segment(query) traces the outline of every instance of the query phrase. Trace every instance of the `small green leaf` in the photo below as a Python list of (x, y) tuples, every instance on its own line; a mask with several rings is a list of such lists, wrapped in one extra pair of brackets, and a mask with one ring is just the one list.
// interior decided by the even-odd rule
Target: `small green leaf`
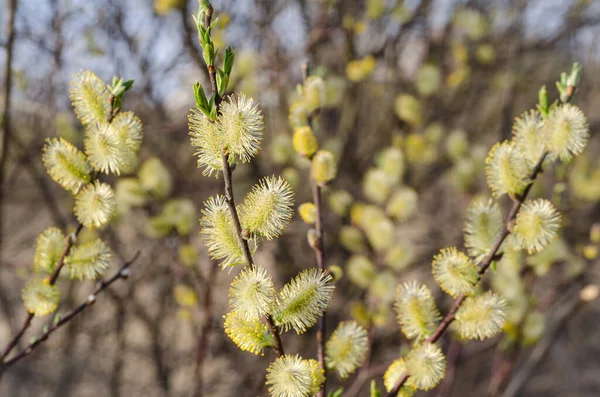
[(381, 393), (377, 387), (376, 382), (375, 380), (372, 380), (370, 386), (370, 396), (373, 397), (381, 397)]
[(338, 388), (337, 390), (333, 390), (328, 393), (328, 397), (341, 397), (344, 389), (342, 388)]
[(199, 109), (204, 110), (209, 110), (208, 103), (203, 87), (199, 82), (195, 82), (193, 87), (195, 100), (197, 105)]

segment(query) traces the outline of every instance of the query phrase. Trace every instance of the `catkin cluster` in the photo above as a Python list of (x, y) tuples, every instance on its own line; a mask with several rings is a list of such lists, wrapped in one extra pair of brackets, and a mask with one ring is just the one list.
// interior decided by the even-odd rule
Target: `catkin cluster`
[[(476, 197), (467, 209), (464, 237), (465, 254), (455, 247), (444, 248), (434, 258), (432, 264), (433, 277), (442, 290), (456, 299), (456, 312), (448, 315), (443, 321), (452, 321), (452, 330), (459, 339), (484, 339), (492, 337), (502, 331), (508, 317), (508, 302), (503, 296), (490, 290), (482, 292), (478, 285), (482, 276), (499, 253), (514, 258), (514, 252), (524, 251), (531, 256), (545, 249), (557, 238), (560, 225), (560, 214), (550, 201), (541, 198), (526, 199), (535, 179), (542, 170), (557, 161), (568, 162), (581, 153), (587, 144), (589, 132), (587, 121), (582, 111), (570, 102), (579, 81), (580, 67), (576, 64), (568, 77), (565, 73), (558, 85), (561, 100), (550, 105), (545, 88), (540, 91), (540, 99), (537, 109), (525, 113), (514, 122), (513, 139), (494, 145), (487, 156), (485, 171), (493, 197)], [(444, 376), (445, 358), (440, 348), (434, 345), (445, 328), (431, 292), (426, 285), (410, 282), (397, 287), (395, 306), (398, 322), (404, 335), (414, 342), (408, 354), (391, 364), (383, 378), (387, 391), (395, 390), (402, 396), (410, 396), (418, 389), (426, 390), (436, 386)], [(513, 208), (505, 220), (499, 201), (505, 195), (511, 196)], [(565, 97), (564, 92), (572, 92)]]
[[(132, 112), (120, 112), (123, 94), (132, 87), (133, 81), (114, 78), (111, 85), (107, 85), (90, 71), (80, 71), (74, 75), (71, 83), (70, 96), (75, 112), (85, 129), (82, 150), (63, 138), (48, 138), (43, 149), (42, 158), (45, 168), (51, 178), (74, 196), (74, 212), (80, 225), (77, 230), (66, 236), (59, 228), (51, 227), (39, 235), (34, 261), (35, 275), (27, 284), (22, 293), (25, 306), (29, 312), (35, 315), (44, 315), (52, 312), (57, 308), (60, 294), (55, 282), (62, 267), (70, 278), (93, 280), (102, 275), (111, 264), (113, 255), (106, 243), (95, 236), (94, 230), (106, 226), (116, 213), (116, 200), (114, 191), (111, 185), (100, 180), (101, 173), (118, 175), (132, 171), (137, 162), (137, 154), (142, 141), (142, 121)], [(78, 235), (84, 227), (88, 232), (86, 237)]]

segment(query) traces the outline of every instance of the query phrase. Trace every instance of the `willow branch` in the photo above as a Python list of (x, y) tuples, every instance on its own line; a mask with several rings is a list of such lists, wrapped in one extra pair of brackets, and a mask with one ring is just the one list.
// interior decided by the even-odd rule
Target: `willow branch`
[(208, 339), (212, 324), (213, 300), (213, 288), (218, 269), (218, 262), (214, 261), (211, 265), (204, 287), (203, 305), (204, 321), (199, 331), (196, 353), (195, 372), (197, 377), (196, 382), (194, 397), (202, 397), (204, 392), (203, 387), (203, 370), (206, 359), (209, 344)]
[[(247, 266), (255, 267), (248, 242), (243, 236), (243, 231), (235, 202), (232, 177), (233, 169), (229, 163), (229, 154), (224, 151), (222, 157), (222, 171), (224, 182), (224, 191), (225, 197), (236, 231), (237, 236), (242, 248), (245, 260)], [(274, 340), (274, 349), (278, 357), (284, 356), (284, 351), (279, 331), (271, 315), (267, 315), (266, 318), (267, 323)], [(216, 113), (219, 114), (219, 108), (221, 100), (218, 91), (215, 66), (206, 64), (211, 86), (214, 96), (214, 102), (216, 109)], [(206, 29), (210, 26), (213, 14), (213, 9), (210, 5), (204, 14), (204, 22)]]
[[(30, 326), (36, 314), (29, 312), (23, 324), (17, 333), (2, 350), (0, 354), (0, 379), (6, 367), (4, 360), (19, 342)], [(75, 231), (66, 237), (65, 246), (54, 271), (50, 277), (49, 282), (50, 286), (55, 284), (64, 265), (66, 257), (68, 256), (78, 236), (83, 228), (83, 224), (79, 223)], [(113, 95), (110, 96), (110, 112), (107, 117), (108, 122), (111, 122), (114, 117), (121, 109), (115, 107), (115, 99)], [(97, 173), (92, 179), (97, 179)]]
[[(6, 34), (6, 58), (4, 68), (4, 77), (2, 95), (2, 107), (0, 110), (0, 185), (4, 181), (4, 177), (7, 161), (11, 130), (11, 119), (10, 115), (11, 103), (12, 81), (12, 65), (14, 44), (15, 32), (15, 17), (17, 5), (17, 0), (8, 0), (6, 3), (5, 14), (7, 17), (5, 24)], [(3, 225), (2, 211), (0, 211), (0, 254), (2, 251), (2, 242), (6, 240), (2, 235), (2, 223)], [(5, 193), (4, 188), (0, 192), (0, 207), (1, 209)]]
[[(522, 205), (526, 199), (537, 177), (542, 171), (542, 165), (548, 154), (546, 151), (540, 158), (534, 167), (529, 178), (530, 180), (521, 194), (513, 199), (513, 205), (507, 217), (500, 235), (495, 242), (489, 253), (479, 265), (479, 280), (483, 276), (490, 266), (493, 261), (497, 259), (499, 249), (506, 238), (511, 232), (517, 215)], [(425, 342), (433, 343), (437, 342), (447, 329), (455, 317), (458, 310), (468, 295), (463, 293), (456, 300), (450, 310), (439, 325), (435, 332)], [(409, 377), (407, 372), (401, 378), (396, 385), (386, 396), (389, 397), (395, 397), (400, 389)]]
[[(50, 286), (55, 284), (61, 270), (64, 265), (65, 259), (70, 252), (73, 245), (79, 233), (80, 233), (84, 225), (80, 224), (79, 225), (75, 232), (67, 236), (64, 249), (58, 262), (56, 268), (50, 278), (49, 282)], [(9, 343), (5, 346), (0, 355), (0, 360), (4, 360), (6, 357), (18, 343), (26, 331), (30, 326), (35, 314), (29, 312), (23, 324), (18, 332)]]
[[(316, 209), (316, 215), (315, 228), (317, 236), (317, 244), (311, 244), (315, 254), (318, 267), (321, 271), (325, 271), (325, 262), (323, 214), (322, 191), (321, 187), (313, 177), (311, 177), (311, 185), (313, 201)], [(325, 345), (326, 323), (325, 314), (325, 310), (319, 318), (316, 334), (317, 350), (317, 360), (324, 372), (324, 381), (321, 389), (317, 392), (317, 397), (322, 397), (326, 395), (327, 369), (325, 363)], [(305, 82), (310, 74), (310, 67), (307, 63), (302, 65), (303, 79)], [(308, 123), (312, 129), (313, 119), (312, 115), (308, 115)]]
[(140, 254), (139, 250), (133, 257), (132, 259), (127, 262), (110, 278), (99, 283), (91, 295), (85, 301), (62, 317), (40, 335), (18, 354), (3, 363), (4, 369), (8, 368), (20, 360), (29, 355), (41, 344), (48, 339), (50, 335), (69, 322), (87, 308), (91, 306), (95, 303), (98, 294), (99, 294), (118, 280), (128, 278), (130, 274), (130, 266), (136, 261)]

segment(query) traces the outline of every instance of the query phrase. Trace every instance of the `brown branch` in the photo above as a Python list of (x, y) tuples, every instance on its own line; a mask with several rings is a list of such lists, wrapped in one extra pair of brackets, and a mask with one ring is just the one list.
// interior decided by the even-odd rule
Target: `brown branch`
[(208, 348), (208, 339), (212, 324), (213, 298), (213, 287), (215, 279), (217, 275), (218, 266), (218, 262), (213, 261), (204, 286), (203, 308), (204, 316), (204, 322), (201, 327), (199, 333), (197, 345), (196, 355), (195, 372), (197, 376), (194, 397), (200, 397), (203, 395), (203, 370), (206, 359)]
[[(233, 190), (232, 173), (234, 168), (229, 165), (229, 154), (224, 151), (222, 157), (222, 171), (224, 182), (224, 194), (236, 231), (237, 236), (242, 248), (247, 267), (255, 267), (252, 256), (247, 240), (244, 237), (243, 231), (237, 210)], [(274, 349), (278, 357), (285, 355), (279, 331), (271, 315), (267, 315), (266, 318), (267, 323), (274, 340)], [(219, 114), (219, 107), (221, 99), (218, 93), (218, 89), (216, 79), (216, 72), (215, 65), (207, 65), (207, 69), (211, 86), (214, 96), (214, 105), (216, 109), (216, 113)], [(203, 15), (205, 16), (204, 23), (206, 28), (209, 29), (213, 14), (213, 9), (210, 5)]]
[[(70, 252), (76, 238), (83, 228), (82, 224), (79, 225), (75, 232), (67, 236), (64, 249), (58, 262), (55, 270), (51, 276), (49, 282), (50, 285), (54, 285), (64, 264), (65, 258)], [(35, 314), (29, 312), (26, 318), (18, 333), (13, 338), (4, 348), (0, 356), (0, 360), (4, 360), (21, 339), (23, 335), (30, 326)], [(2, 373), (3, 368), (0, 371)]]
[[(12, 77), (12, 66), (15, 32), (14, 26), (15, 24), (15, 17), (17, 6), (17, 0), (7, 0), (5, 12), (7, 19), (5, 23), (6, 35), (6, 58), (4, 68), (4, 76), (2, 96), (2, 107), (0, 111), (0, 185), (4, 181), (4, 177), (7, 161), (11, 130), (11, 119), (10, 115), (11, 107)], [(5, 239), (2, 235), (2, 227), (3, 221), (1, 208), (4, 201), (5, 192), (3, 188), (0, 192), (0, 253), (2, 253), (2, 245)]]
[[(315, 228), (317, 236), (317, 244), (311, 244), (316, 257), (318, 267), (321, 271), (325, 271), (325, 251), (323, 219), (322, 191), (321, 187), (313, 177), (311, 177), (311, 185), (313, 200), (316, 210), (316, 215)], [(326, 321), (325, 314), (325, 310), (319, 318), (316, 334), (317, 350), (317, 359), (324, 373), (324, 380), (320, 390), (317, 393), (317, 397), (324, 397), (326, 394), (327, 370), (325, 363), (325, 348)], [(306, 64), (302, 64), (303, 79), (305, 83), (310, 74), (310, 65)], [(309, 125), (312, 129), (313, 119), (312, 115), (308, 115)]]
[[(526, 199), (531, 189), (536, 178), (542, 171), (542, 165), (548, 154), (546, 151), (540, 158), (534, 167), (529, 178), (530, 181), (525, 188), (522, 194), (513, 199), (513, 206), (503, 226), (503, 230), (494, 244), (490, 252), (479, 265), (479, 279), (483, 276), (493, 261), (497, 259), (498, 252), (503, 242), (510, 233), (517, 215), (523, 203)], [(455, 318), (456, 313), (468, 295), (463, 293), (457, 299), (434, 333), (425, 342), (433, 343), (437, 342), (444, 333)], [(395, 397), (400, 389), (409, 377), (407, 372), (401, 378), (396, 385), (386, 396), (389, 397)]]
[[(537, 343), (530, 355), (522, 366), (520, 366), (502, 394), (502, 397), (513, 397), (517, 395), (526, 382), (531, 376), (536, 367), (540, 364), (559, 335), (559, 331), (563, 330), (567, 321), (575, 316), (582, 307), (590, 301), (581, 295), (581, 289), (577, 298), (573, 300), (572, 293), (567, 293), (571, 300), (565, 299), (567, 302), (559, 304), (553, 311), (554, 315), (553, 321), (547, 327), (548, 330), (544, 339)], [(577, 286), (570, 290), (580, 289)]]
[(99, 294), (119, 279), (127, 279), (130, 274), (130, 266), (136, 261), (140, 253), (138, 250), (132, 259), (127, 262), (109, 279), (101, 281), (91, 295), (82, 303), (57, 321), (19, 353), (3, 363), (3, 369), (8, 368), (20, 360), (29, 355), (43, 342), (47, 340), (51, 334), (70, 321), (79, 314), (95, 303), (98, 294)]
[(452, 338), (448, 349), (447, 360), (447, 366), (443, 382), (441, 385), (440, 390), (437, 397), (447, 397), (451, 396), (456, 376), (456, 371), (457, 365), (461, 355), (462, 346), (460, 342)]

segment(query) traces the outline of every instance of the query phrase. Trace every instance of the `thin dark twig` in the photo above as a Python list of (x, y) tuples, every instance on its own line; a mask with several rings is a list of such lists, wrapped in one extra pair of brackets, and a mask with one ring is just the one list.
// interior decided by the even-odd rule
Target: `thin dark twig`
[[(311, 178), (311, 185), (313, 200), (316, 210), (316, 216), (315, 227), (317, 238), (317, 244), (311, 244), (316, 257), (318, 267), (321, 271), (325, 271), (324, 228), (323, 221), (322, 188), (312, 176)], [(324, 373), (324, 380), (320, 390), (319, 390), (316, 397), (322, 397), (326, 395), (327, 369), (325, 362), (325, 347), (326, 321), (325, 310), (319, 318), (316, 334), (317, 348), (317, 359)], [(310, 75), (310, 65), (306, 64), (302, 64), (303, 78), (305, 83)], [(312, 114), (308, 118), (310, 128), (312, 128), (313, 120)]]
[(134, 256), (119, 269), (110, 279), (99, 282), (92, 294), (88, 296), (87, 300), (69, 312), (63, 317), (62, 317), (46, 330), (19, 353), (3, 363), (4, 368), (8, 368), (20, 360), (29, 355), (43, 342), (47, 340), (51, 334), (70, 321), (79, 314), (95, 303), (98, 294), (99, 294), (119, 279), (127, 279), (130, 274), (130, 266), (136, 261), (140, 254), (138, 250)]
[(213, 260), (204, 287), (203, 307), (204, 321), (199, 331), (196, 353), (195, 373), (197, 378), (194, 395), (196, 397), (201, 397), (203, 394), (203, 374), (202, 374), (208, 351), (208, 340), (212, 324), (213, 300), (213, 287), (218, 271), (218, 263)]
[[(63, 251), (55, 269), (49, 280), (49, 285), (54, 285), (64, 264), (66, 256), (69, 254), (76, 238), (83, 228), (82, 224), (79, 225), (75, 232), (67, 236), (64, 250)], [(18, 333), (13, 338), (4, 348), (0, 356), (0, 360), (4, 360), (20, 340), (26, 331), (30, 326), (35, 314), (29, 312), (26, 318)]]
[[(5, 13), (7, 17), (5, 24), (6, 34), (6, 56), (4, 68), (4, 77), (2, 93), (2, 107), (0, 110), (0, 185), (4, 182), (9, 147), (11, 138), (11, 114), (12, 70), (13, 53), (15, 34), (15, 17), (17, 6), (17, 0), (10, 0), (6, 2)], [(0, 192), (0, 254), (2, 251), (2, 245), (5, 239), (2, 235), (2, 227), (3, 221), (1, 208), (5, 197), (5, 192), (3, 188)]]
[[(489, 253), (479, 265), (479, 274), (480, 280), (497, 256), (500, 247), (506, 238), (511, 232), (516, 217), (522, 205), (526, 199), (531, 189), (536, 178), (542, 171), (542, 165), (549, 153), (545, 152), (540, 158), (532, 170), (530, 177), (530, 181), (525, 188), (522, 194), (514, 198), (513, 205), (505, 222), (501, 233), (494, 244)], [(433, 343), (437, 342), (447, 329), (452, 321), (453, 321), (458, 310), (468, 295), (463, 293), (457, 299), (434, 333), (425, 342)], [(389, 397), (395, 397), (408, 378), (408, 373), (404, 373), (396, 385), (386, 396)]]
[[(237, 236), (242, 248), (247, 266), (255, 267), (248, 242), (244, 237), (243, 231), (237, 210), (233, 190), (232, 174), (233, 170), (229, 163), (229, 154), (223, 151), (222, 160), (225, 198), (235, 227)], [(274, 340), (274, 349), (278, 357), (285, 355), (279, 331), (271, 315), (267, 315), (266, 318), (267, 323)], [(218, 91), (215, 66), (206, 64), (211, 86), (214, 96), (214, 102), (217, 114), (219, 114), (219, 108), (221, 100)], [(204, 12), (204, 26), (208, 29), (211, 23), (213, 12), (212, 5)]]

